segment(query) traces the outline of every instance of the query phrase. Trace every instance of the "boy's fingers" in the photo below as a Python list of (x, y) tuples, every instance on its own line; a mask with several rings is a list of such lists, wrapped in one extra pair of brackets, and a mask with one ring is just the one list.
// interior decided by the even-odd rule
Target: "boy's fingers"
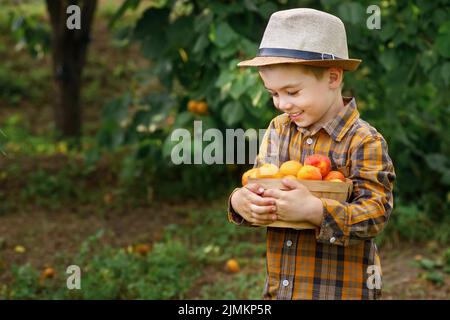
[(277, 218), (276, 214), (272, 214), (262, 215), (252, 213), (251, 216), (252, 223), (257, 224), (269, 224), (274, 222)]
[(261, 197), (257, 195), (251, 194), (250, 195), (249, 199), (251, 203), (260, 206), (265, 206), (276, 205), (276, 199), (268, 197)]
[(253, 204), (250, 205), (250, 210), (252, 214), (256, 214), (259, 215), (272, 213), (273, 214), (276, 210), (276, 206), (273, 205), (269, 206), (260, 206)]
[(272, 189), (268, 189), (264, 191), (263, 196), (264, 197), (269, 197), (278, 199), (282, 197), (283, 190)]
[(254, 193), (258, 194), (262, 194), (264, 192), (264, 188), (263, 188), (258, 184), (254, 183), (250, 183), (245, 186), (246, 190), (247, 189)]

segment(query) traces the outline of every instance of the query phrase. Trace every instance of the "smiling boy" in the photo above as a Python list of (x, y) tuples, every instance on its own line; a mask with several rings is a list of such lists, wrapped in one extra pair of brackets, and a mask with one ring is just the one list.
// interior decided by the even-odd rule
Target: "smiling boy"
[[(290, 179), (282, 179), (287, 191), (269, 189), (265, 190), (258, 185), (249, 183), (245, 187), (234, 190), (229, 199), (228, 219), (233, 223), (248, 226), (254, 224), (267, 225), (277, 220), (296, 222), (308, 222), (317, 226), (315, 230), (300, 230), (267, 227), (266, 283), (263, 295), (264, 299), (378, 299), (381, 295), (381, 267), (374, 239), (385, 227), (393, 208), (392, 188), (395, 175), (393, 164), (389, 156), (386, 142), (378, 131), (359, 117), (355, 99), (342, 97), (341, 91), (344, 71), (354, 71), (362, 60), (349, 59), (344, 25), (339, 18), (323, 12), (311, 9), (293, 9), (276, 12), (272, 15), (266, 28), (257, 57), (241, 62), (239, 66), (258, 66), (260, 77), (273, 99), (274, 106), (283, 113), (272, 120), (267, 131), (273, 133), (264, 136), (254, 167), (258, 167), (265, 163), (280, 163), (290, 160), (297, 160), (303, 163), (306, 157), (316, 153), (326, 155), (331, 159), (332, 169), (340, 171), (353, 182), (353, 193), (347, 203), (314, 196), (300, 182)], [(273, 159), (274, 149), (278, 158)]]

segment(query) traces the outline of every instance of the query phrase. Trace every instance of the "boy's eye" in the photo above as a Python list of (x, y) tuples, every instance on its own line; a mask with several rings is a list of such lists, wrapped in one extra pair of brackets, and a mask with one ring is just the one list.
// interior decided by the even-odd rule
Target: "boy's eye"
[(276, 93), (269, 92), (269, 95), (273, 97), (275, 97), (279, 95)]
[(299, 91), (294, 91), (290, 92), (287, 92), (288, 95), (293, 96), (299, 93)]

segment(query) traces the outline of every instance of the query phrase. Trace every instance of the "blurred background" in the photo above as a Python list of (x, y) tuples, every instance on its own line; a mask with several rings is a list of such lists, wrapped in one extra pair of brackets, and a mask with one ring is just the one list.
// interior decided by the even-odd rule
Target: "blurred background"
[[(385, 230), (377, 239), (382, 259), (384, 299), (448, 299), (450, 295), (450, 104), (450, 1), (412, 1), (400, 0), (370, 1), (305, 1), (99, 0), (60, 1), (28, 0), (0, 0), (0, 299), (260, 299), (264, 283), (265, 229), (236, 228), (225, 220), (228, 194), (240, 183), (240, 176), (252, 165), (173, 165), (169, 159), (173, 145), (169, 136), (175, 128), (193, 129), (193, 120), (201, 120), (203, 129), (249, 128), (264, 129), (276, 113), (256, 71), (236, 68), (237, 61), (254, 56), (270, 14), (278, 10), (299, 7), (315, 8), (337, 15), (346, 25), (350, 56), (364, 59), (357, 72), (345, 74), (344, 94), (356, 96), (361, 115), (385, 136), (396, 168), (395, 209)], [(81, 290), (67, 290), (66, 267), (77, 264), (82, 270)], [(66, 7), (77, 3), (81, 9), (81, 30), (68, 30)], [(381, 29), (370, 30), (365, 23), (373, 12), (367, 13), (368, 5), (377, 5), (381, 15)]]

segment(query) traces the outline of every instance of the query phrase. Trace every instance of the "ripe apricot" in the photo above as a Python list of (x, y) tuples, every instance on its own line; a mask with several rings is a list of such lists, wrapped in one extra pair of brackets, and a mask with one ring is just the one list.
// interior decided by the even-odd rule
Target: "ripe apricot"
[(42, 273), (42, 277), (46, 279), (48, 278), (52, 278), (54, 277), (56, 273), (54, 269), (50, 267), (48, 267), (44, 269)]
[(267, 164), (264, 164), (260, 167), (258, 168), (257, 177), (258, 178), (275, 178), (277, 173), (278, 173), (279, 169), (275, 164), (265, 163)]
[(297, 176), (298, 171), (299, 171), (302, 166), (303, 165), (299, 162), (295, 160), (291, 160), (284, 162), (280, 167), (279, 172), (284, 176), (290, 175)]
[(318, 154), (313, 154), (315, 155), (308, 156), (305, 160), (305, 165), (310, 165), (319, 168), (322, 177), (324, 177), (330, 172), (331, 168), (331, 163), (330, 159), (326, 156)]
[(235, 273), (239, 272), (240, 271), (240, 267), (238, 261), (234, 259), (231, 259), (227, 260), (225, 268), (228, 272)]
[(330, 181), (338, 179), (339, 181), (344, 182), (345, 182), (345, 177), (341, 172), (337, 171), (331, 171), (322, 179), (325, 180)]
[(248, 178), (256, 178), (257, 176), (258, 168), (253, 168), (251, 169), (246, 171), (242, 176), (242, 186), (245, 186), (248, 182)]
[(308, 180), (321, 180), (322, 178), (322, 176), (319, 169), (317, 167), (309, 165), (304, 165), (299, 171), (297, 175), (298, 180), (299, 179)]

